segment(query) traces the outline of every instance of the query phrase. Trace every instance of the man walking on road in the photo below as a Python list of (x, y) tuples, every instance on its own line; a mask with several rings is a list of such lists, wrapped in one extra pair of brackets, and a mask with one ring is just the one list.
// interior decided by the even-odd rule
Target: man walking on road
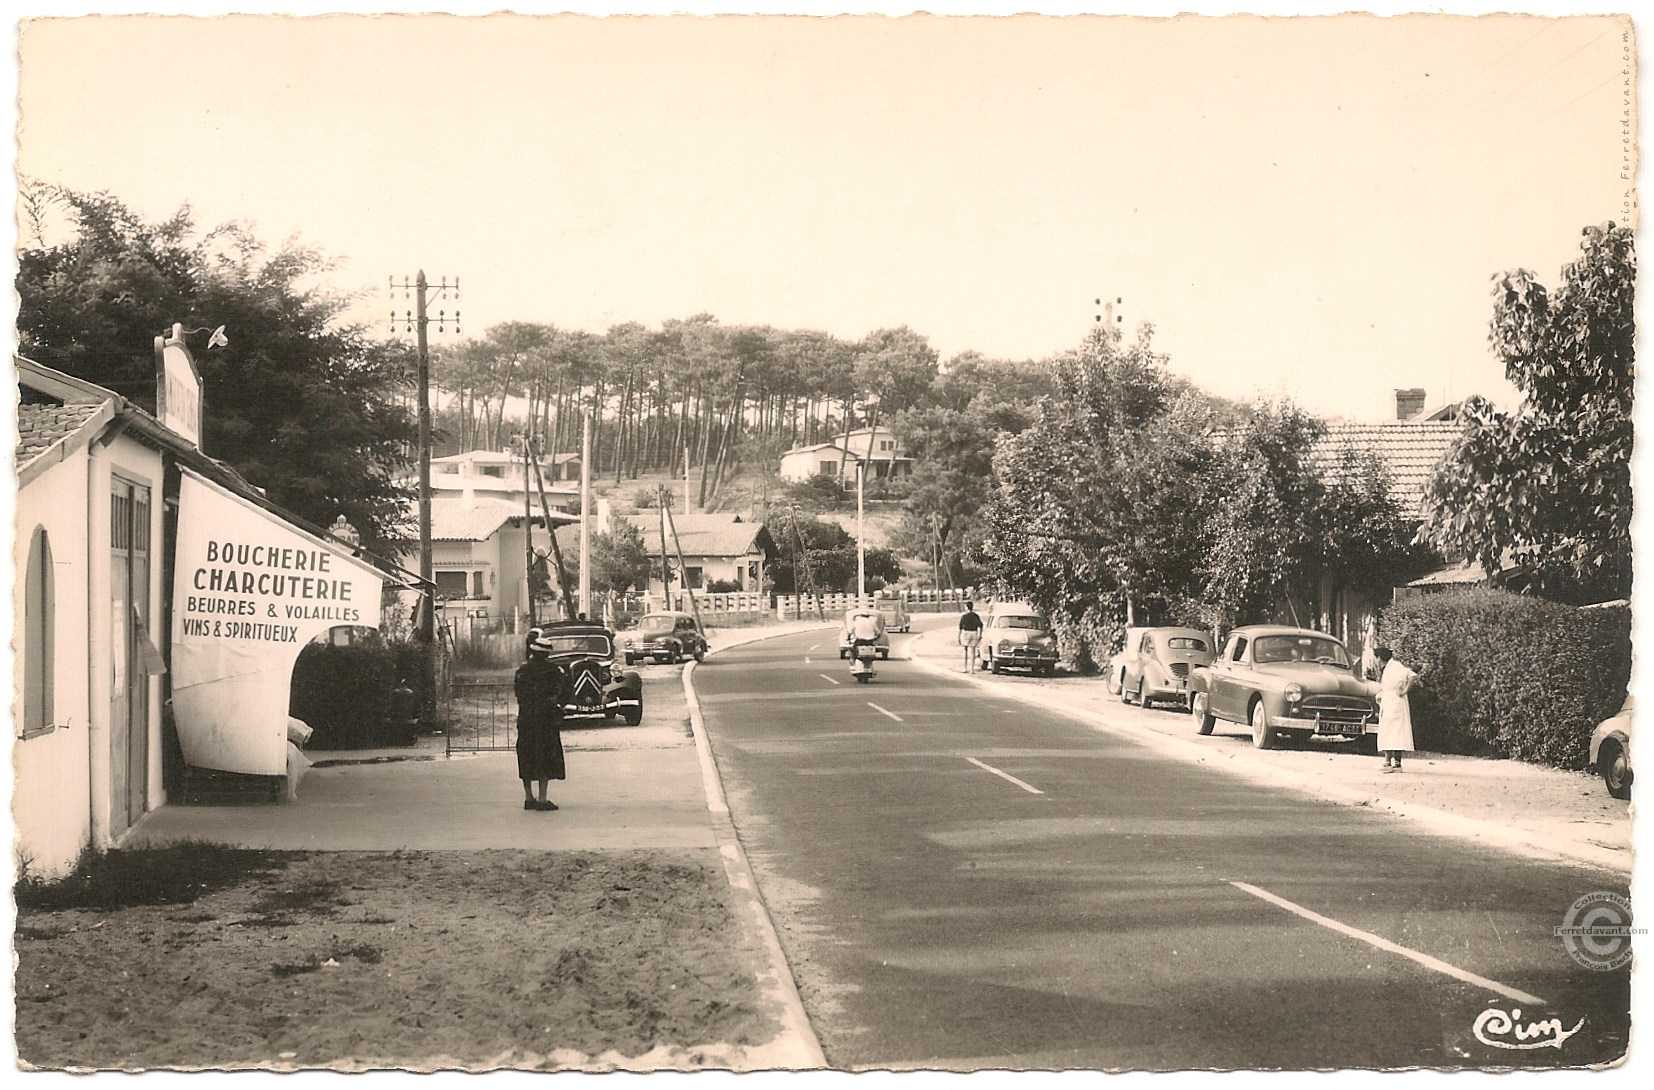
[(958, 643), (964, 650), (964, 672), (970, 672), (976, 664), (977, 652), (982, 636), (983, 623), (981, 617), (974, 611), (972, 602), (966, 601), (958, 625)]

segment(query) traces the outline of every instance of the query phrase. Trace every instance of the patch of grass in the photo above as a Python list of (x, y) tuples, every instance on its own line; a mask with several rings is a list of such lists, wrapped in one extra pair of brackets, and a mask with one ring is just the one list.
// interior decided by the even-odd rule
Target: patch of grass
[(188, 841), (160, 846), (110, 850), (85, 856), (72, 874), (53, 880), (24, 875), (13, 887), (18, 910), (114, 910), (133, 906), (193, 903), (199, 896), (236, 885), (251, 877), (279, 871), (299, 857), (299, 853), (234, 848), (202, 842)]
[(321, 960), (313, 956), (303, 961), (296, 963), (279, 963), (271, 966), (271, 975), (278, 978), (285, 978), (305, 974), (319, 970), (322, 964)]
[(352, 958), (365, 964), (379, 964), (383, 959), (383, 949), (369, 944), (358, 944), (334, 953), (335, 959)]
[(332, 914), (343, 902), (343, 884), (335, 880), (309, 879), (295, 884), (290, 888), (267, 891), (259, 895), (252, 905), (253, 911), (275, 917), (297, 912), (305, 912), (322, 915)]

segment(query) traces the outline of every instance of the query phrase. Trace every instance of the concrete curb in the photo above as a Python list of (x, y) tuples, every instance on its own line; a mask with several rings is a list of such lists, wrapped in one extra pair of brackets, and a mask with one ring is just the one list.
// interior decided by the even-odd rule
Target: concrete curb
[(1623, 876), (1632, 874), (1632, 860), (1623, 852), (1582, 844), (1559, 844), (1541, 839), (1538, 834), (1479, 819), (1463, 817), (1437, 808), (1389, 799), (1346, 787), (1313, 783), (1289, 770), (1254, 764), (1241, 764), (1233, 754), (1218, 753), (1191, 738), (1186, 739), (1120, 726), (1091, 710), (1049, 697), (1049, 690), (1030, 691), (997, 679), (951, 670), (913, 651), (910, 646), (927, 635), (919, 632), (906, 643), (907, 657), (926, 670), (969, 682), (1007, 698), (1061, 712), (1103, 732), (1129, 740), (1185, 762), (1206, 764), (1230, 774), (1282, 787), (1328, 801), (1389, 813), (1422, 826), (1424, 831), (1550, 860), (1582, 864)]
[[(769, 967), (758, 983), (767, 997), (781, 1006), (782, 1035), (775, 1041), (750, 1051), (756, 1069), (826, 1069), (827, 1062), (803, 1006), (772, 919), (762, 899), (755, 876), (734, 825), (705, 727), (691, 675), (698, 664), (691, 661), (682, 672), (682, 681), (709, 810), (729, 884), (748, 923), (762, 941)], [(773, 633), (724, 645), (719, 650), (783, 634)]]

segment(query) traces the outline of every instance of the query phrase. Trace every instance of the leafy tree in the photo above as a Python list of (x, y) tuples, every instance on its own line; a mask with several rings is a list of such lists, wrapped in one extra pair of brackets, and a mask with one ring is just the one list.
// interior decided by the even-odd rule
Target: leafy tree
[(1552, 294), (1531, 273), (1521, 269), (1496, 278), (1490, 342), (1525, 399), (1515, 413), (1503, 413), (1481, 398), (1471, 398), (1463, 408), (1464, 430), (1427, 489), (1425, 537), (1449, 555), (1477, 560), (1492, 572), (1511, 562), (1526, 573), (1532, 589), (1566, 598), (1612, 598), (1628, 596), (1632, 579), (1632, 486), (1630, 464), (1633, 442), (1635, 252), (1633, 230), (1609, 224), (1584, 229), (1580, 257), (1562, 269), (1560, 287)]
[(613, 595), (647, 587), (650, 574), (650, 564), (643, 533), (632, 521), (616, 514), (611, 514), (609, 528), (591, 536), (592, 587), (595, 592)]
[(361, 532), (364, 546), (383, 551), (404, 539), (408, 491), (397, 483), (416, 432), (405, 402), (413, 371), (408, 350), (371, 341), (362, 328), (339, 322), (351, 300), (313, 285), (332, 265), (321, 252), (290, 241), (271, 251), (244, 226), (231, 224), (201, 233), (187, 205), (168, 219), (150, 224), (112, 196), (38, 187), (36, 193), (63, 215), (67, 238), (47, 240), (45, 230), (20, 248), (18, 277), (20, 349), (31, 358), (107, 387), (154, 409), (154, 338), (175, 324), (227, 328), (229, 347), (197, 353), (205, 403), (203, 449), (236, 469), (274, 501), (324, 527), (342, 515)]
[(923, 399), (937, 376), (938, 355), (925, 338), (904, 326), (894, 329), (879, 330), (867, 335), (858, 347), (854, 362), (854, 384), (859, 395), (874, 394), (880, 399), (879, 411), (888, 414), (912, 407)]
[[(856, 589), (857, 549), (855, 538), (837, 523), (817, 518), (804, 512), (779, 507), (770, 509), (765, 519), (779, 546), (779, 557), (770, 569), (777, 594), (808, 593), (808, 585), (801, 567), (807, 558), (814, 587), (821, 593), (854, 593)], [(899, 560), (889, 548), (876, 547), (865, 550), (865, 564), (869, 590), (875, 590), (901, 579), (902, 572)], [(803, 540), (803, 554), (799, 552), (798, 541)]]
[(987, 508), (982, 554), (1007, 589), (1029, 598), (1068, 627), (1058, 627), (1070, 654), (1082, 662), (1146, 607), (1193, 595), (1199, 540), (1204, 443), (1199, 418), (1167, 395), (1163, 358), (1151, 350), (1152, 327), (1144, 325), (1133, 344), (1126, 345), (1118, 330), (1105, 327), (1092, 331), (1080, 347), (1053, 360), (1054, 392), (1037, 405), (1034, 421), (1024, 432), (1001, 439), (995, 461), (1000, 490)]

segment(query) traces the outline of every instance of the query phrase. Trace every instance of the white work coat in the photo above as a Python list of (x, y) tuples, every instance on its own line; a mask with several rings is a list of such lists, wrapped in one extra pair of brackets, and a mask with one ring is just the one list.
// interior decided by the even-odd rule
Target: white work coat
[(1392, 657), (1385, 665), (1380, 678), (1377, 698), (1379, 703), (1378, 748), (1382, 751), (1412, 751), (1415, 747), (1407, 693), (1417, 676), (1415, 672)]

